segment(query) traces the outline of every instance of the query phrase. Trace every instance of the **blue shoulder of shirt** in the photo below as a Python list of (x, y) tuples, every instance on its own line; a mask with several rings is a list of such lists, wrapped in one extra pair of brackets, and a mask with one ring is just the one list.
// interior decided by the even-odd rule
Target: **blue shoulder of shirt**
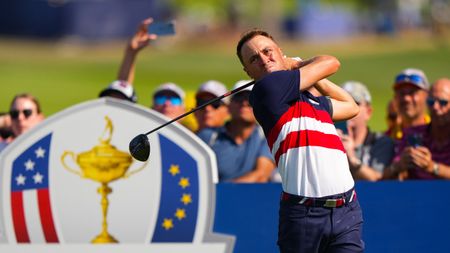
[(217, 128), (205, 128), (201, 130), (197, 133), (197, 136), (201, 139), (206, 143), (208, 144), (212, 136), (219, 133), (220, 131), (220, 127), (215, 127)]

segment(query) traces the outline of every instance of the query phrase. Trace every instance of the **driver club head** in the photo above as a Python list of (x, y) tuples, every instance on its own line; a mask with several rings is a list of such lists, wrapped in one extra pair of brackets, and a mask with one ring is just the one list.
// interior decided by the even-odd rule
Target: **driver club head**
[(148, 160), (150, 153), (150, 144), (148, 139), (146, 135), (142, 134), (139, 134), (130, 141), (129, 148), (130, 154), (136, 159), (143, 162)]

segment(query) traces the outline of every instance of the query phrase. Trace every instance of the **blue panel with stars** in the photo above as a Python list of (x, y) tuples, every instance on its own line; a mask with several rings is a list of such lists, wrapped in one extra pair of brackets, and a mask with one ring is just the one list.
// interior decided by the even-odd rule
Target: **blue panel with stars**
[(198, 168), (196, 160), (187, 152), (169, 139), (159, 134), (160, 140), (160, 144), (162, 167), (161, 199), (157, 222), (152, 240), (152, 242), (192, 242), (195, 233), (198, 213), (199, 183)]
[(49, 134), (32, 145), (16, 158), (13, 163), (11, 183), (11, 190), (13, 191), (33, 190), (37, 189), (48, 188), (48, 172), (49, 158), (48, 156), (52, 134)]

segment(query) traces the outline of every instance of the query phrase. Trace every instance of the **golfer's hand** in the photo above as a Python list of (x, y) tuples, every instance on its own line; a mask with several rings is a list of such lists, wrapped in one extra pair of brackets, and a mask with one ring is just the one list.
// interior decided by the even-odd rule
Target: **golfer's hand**
[(302, 62), (301, 58), (297, 57), (292, 58), (290, 57), (286, 57), (286, 55), (284, 59), (285, 65), (289, 70), (299, 69), (301, 66), (301, 62)]

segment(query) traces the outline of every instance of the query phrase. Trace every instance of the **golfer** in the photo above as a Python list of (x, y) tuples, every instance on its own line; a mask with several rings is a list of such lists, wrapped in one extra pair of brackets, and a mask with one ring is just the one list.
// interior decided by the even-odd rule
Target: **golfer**
[(335, 73), (341, 64), (333, 56), (319, 56), (303, 61), (286, 57), (271, 35), (264, 31), (256, 29), (243, 34), (237, 46), (237, 54), (246, 73), (256, 81), (250, 96), (250, 103), (256, 118), (263, 128), (268, 144), (281, 174), (283, 190), (280, 203), (278, 243), (281, 253), (294, 252), (363, 252), (364, 244), (361, 238), (362, 230), (362, 214), (354, 188), (354, 182), (350, 172), (345, 150), (333, 124), (333, 120), (345, 120), (353, 117), (359, 112), (359, 108), (350, 95), (336, 85), (325, 78)]

